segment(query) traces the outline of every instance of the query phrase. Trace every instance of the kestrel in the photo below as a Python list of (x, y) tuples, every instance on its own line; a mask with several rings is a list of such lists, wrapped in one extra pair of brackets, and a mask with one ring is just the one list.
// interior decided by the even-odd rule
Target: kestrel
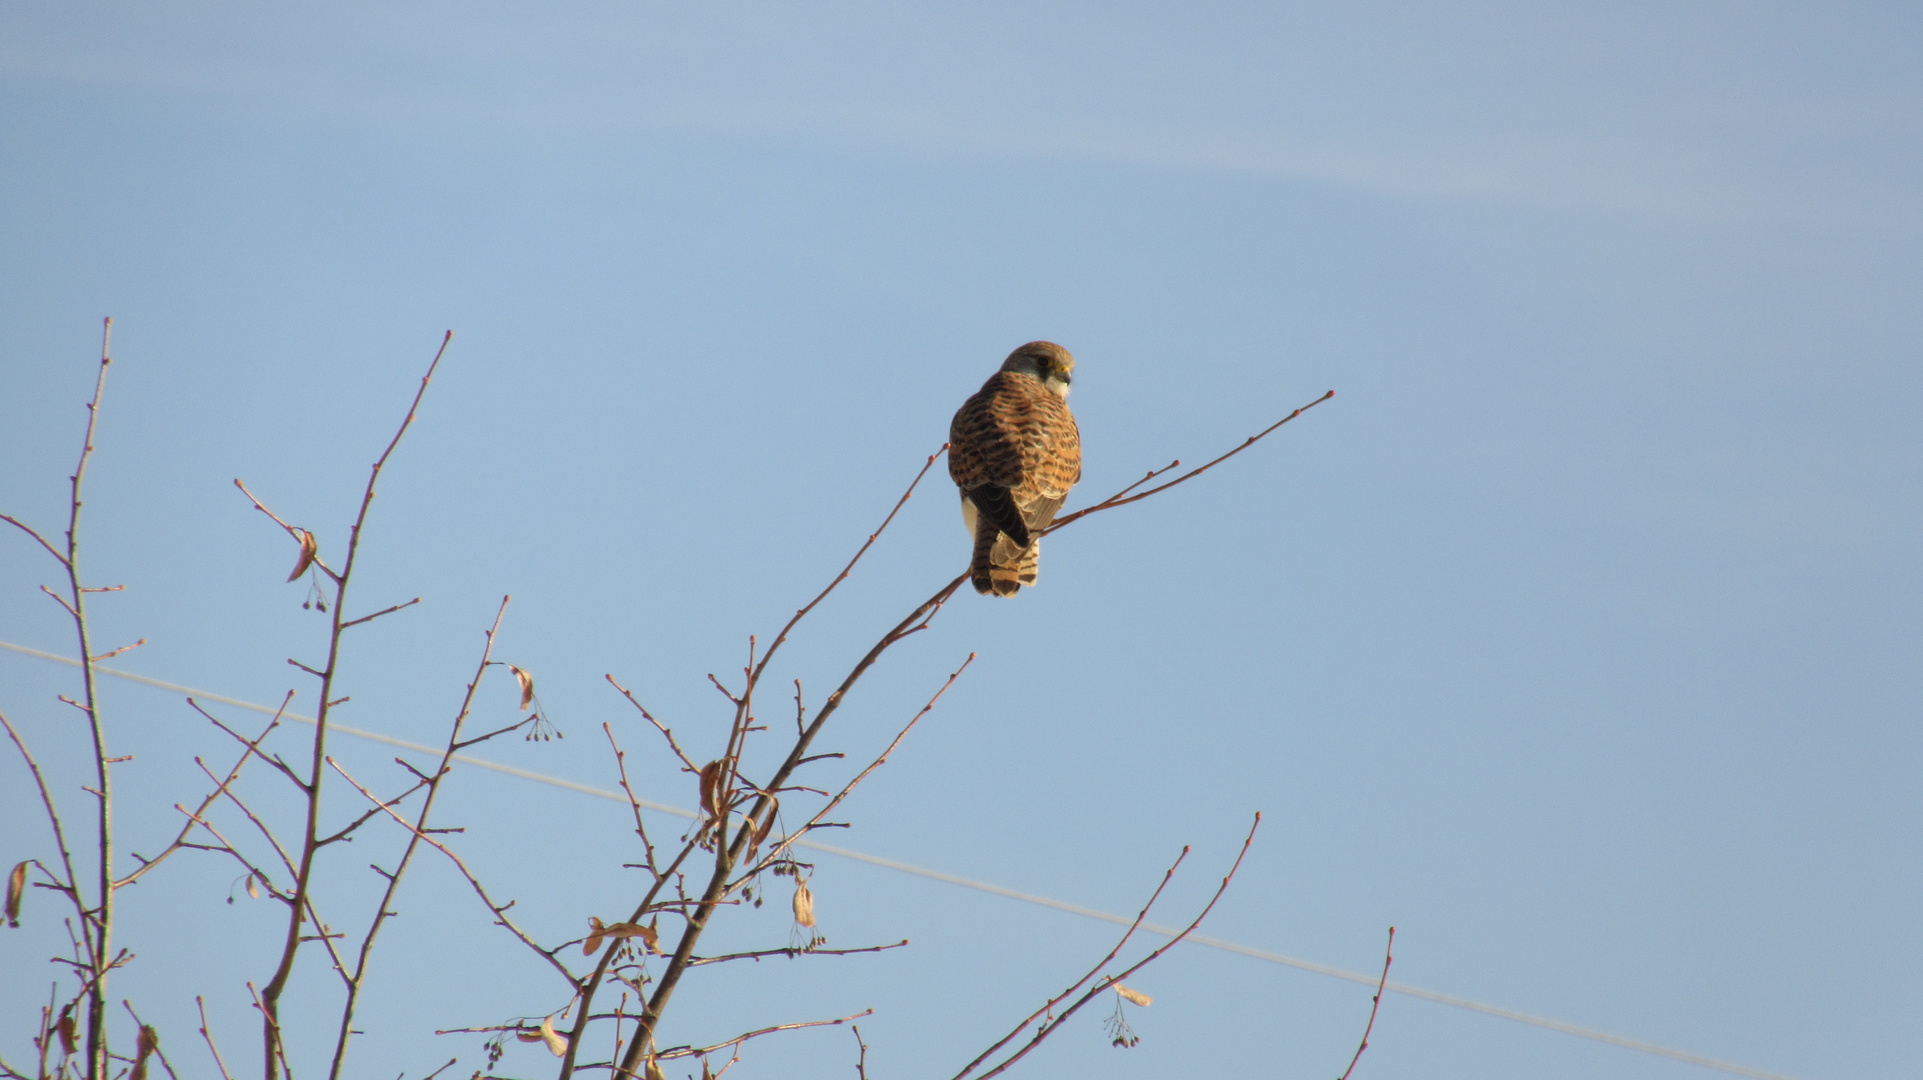
[(954, 415), (950, 430), (949, 471), (960, 490), (964, 522), (975, 542), (969, 574), (978, 593), (1009, 597), (1037, 582), (1039, 533), (1051, 523), (1082, 471), (1079, 431), (1066, 403), (1075, 361), (1069, 351), (1051, 342), (1037, 341), (1020, 346), (1009, 355), (1000, 368)]

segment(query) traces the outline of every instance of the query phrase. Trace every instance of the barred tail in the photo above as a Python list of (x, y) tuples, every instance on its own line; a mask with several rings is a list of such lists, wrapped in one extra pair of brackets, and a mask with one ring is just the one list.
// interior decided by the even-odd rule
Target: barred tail
[(978, 593), (1012, 597), (1024, 586), (1034, 586), (1038, 578), (1039, 538), (1032, 540), (1025, 546), (1018, 545), (982, 515), (978, 520), (970, 573), (972, 585)]

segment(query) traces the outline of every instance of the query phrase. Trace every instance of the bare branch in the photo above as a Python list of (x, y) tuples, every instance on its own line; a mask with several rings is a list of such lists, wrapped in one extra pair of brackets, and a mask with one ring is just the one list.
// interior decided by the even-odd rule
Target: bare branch
[(0, 514), (0, 521), (4, 521), (15, 526), (36, 541), (51, 555), (64, 566), (67, 560), (63, 555), (36, 530), (10, 515)]
[(711, 1054), (722, 1049), (737, 1046), (750, 1039), (778, 1032), (845, 1024), (873, 1014), (872, 1008), (849, 1016), (837, 1019), (773, 1025), (748, 1032), (726, 1041), (703, 1047), (682, 1047), (656, 1052), (652, 1056), (658, 1061)]
[(1370, 1037), (1386, 984), (1386, 978), (1392, 961), (1393, 939), (1395, 931), (1393, 925), (1388, 932), (1388, 941), (1385, 947), (1385, 958), (1381, 976), (1372, 1001), (1372, 1006), (1367, 1025), (1354, 1056), (1339, 1080), (1349, 1080), (1362, 1053), (1368, 1048)]
[[(143, 646), (147, 643), (147, 639), (142, 638), (133, 643), (113, 650), (107, 653), (97, 655), (90, 658), (91, 661), (96, 662), (107, 660), (136, 648)], [(82, 592), (91, 592), (110, 591), (98, 589), (83, 589)]]
[(85, 904), (78, 892), (78, 881), (65, 837), (61, 819), (42, 772), (23, 739), (4, 714), (0, 712), (0, 726), (4, 726), (9, 736), (35, 779), (61, 859), (61, 863), (66, 877), (60, 890), (70, 897), (82, 919), (83, 929), (90, 925)]
[(671, 730), (655, 718), (634, 696), (629, 690), (621, 685), (610, 673), (603, 677), (620, 692), (641, 714), (652, 725), (663, 735), (672, 751), (690, 771), (700, 773), (700, 768), (681, 748), (675, 739)]
[(448, 857), (495, 917), (497, 922), (558, 971), (569, 984), (571, 990), (579, 991), (580, 981), (554, 955), (544, 949), (509, 919), (506, 913), (513, 905), (513, 901), (503, 904), (496, 903), (460, 857), (444, 844), (393, 811), (343, 769), (337, 761), (329, 757), (327, 763), (366, 798), (388, 813), (390, 817), (420, 840), (434, 847)]
[[(281, 526), (285, 532), (297, 542), (305, 545), (310, 543), (313, 535), (310, 531), (292, 525), (280, 517), (270, 509), (248, 489), (242, 480), (237, 478), (232, 482), (250, 501), (256, 509)], [(328, 567), (317, 553), (309, 557), (310, 564), (319, 569), (337, 585), (342, 582), (342, 575)]]
[(342, 623), (342, 630), (358, 625), (369, 622), (380, 617), (405, 609), (421, 602), (421, 598), (417, 597), (405, 602), (394, 605), (377, 612)]
[[(302, 936), (301, 924), (312, 879), (314, 860), (319, 849), (318, 835), (327, 733), (334, 703), (333, 684), (337, 672), (345, 624), (344, 613), (349, 583), (360, 551), (360, 545), (382, 471), (417, 416), (418, 409), (453, 336), (449, 330), (429, 365), (403, 419), (370, 471), (349, 536), (345, 557), (338, 572), (324, 568), (335, 585), (325, 669), (318, 673), (321, 683), (312, 739), (312, 751), (305, 786), (304, 833), (299, 865), (293, 880), (294, 898), (278, 964), (271, 980), (259, 991), (258, 1004), (263, 1015), (263, 1080), (277, 1080), (277, 1070), (285, 1070), (284, 1054), (276, 1053), (280, 1043), (278, 1004), (292, 974)], [(294, 536), (293, 527), (280, 522)], [(334, 1070), (339, 1071), (338, 1053)]]
[[(254, 740), (244, 742), (244, 749), (239, 759), (211, 793), (204, 798), (197, 810), (189, 815), (189, 820), (172, 843), (151, 860), (143, 859), (136, 853), (132, 856), (141, 862), (141, 866), (115, 884), (116, 889), (131, 884), (171, 856), (185, 841), (199, 819), (213, 803), (226, 793), (250, 757), (260, 756), (257, 751), (260, 743), (279, 726), (281, 717), (293, 697), (293, 692), (289, 691), (270, 722)], [(194, 707), (204, 715), (208, 715), (195, 704)], [(235, 733), (216, 722), (231, 735)], [(196, 757), (204, 772), (206, 766)]]
[(220, 1072), (222, 1080), (234, 1080), (226, 1067), (209, 1028), (204, 1006), (204, 999), (197, 995), (195, 1000), (198, 1008), (201, 1022), (199, 1030)]
[(875, 953), (907, 946), (910, 942), (908, 938), (896, 943), (873, 946), (842, 949), (823, 949), (792, 947), (726, 954), (712, 957), (692, 957), (686, 966), (694, 967), (746, 959), (759, 960), (766, 957), (781, 956), (792, 958), (803, 956), (833, 956)]
[[(1228, 888), (1248, 851), (1262, 816), (1257, 813), (1247, 836), (1234, 862), (1208, 903), (1186, 927), (1164, 944), (1118, 974), (1106, 977), (1081, 995), (1074, 1003), (1041, 1025), (1027, 1043), (993, 1068), (982, 1074), (979, 1080), (986, 1080), (1005, 1071), (1060, 1028), (1065, 1021), (1096, 996), (1156, 960), (1191, 934), (1204, 920)], [(957, 1075), (956, 1080), (960, 1080), (983, 1059), (979, 1058)], [(1127, 933), (1132, 934), (1148, 911), (1146, 907)], [(1120, 946), (1109, 954), (1111, 959)], [(1020, 1033), (1020, 1027), (1009, 1038)], [(996, 1047), (1007, 1044), (1007, 1038)], [(1022, 1027), (1036, 1018), (1032, 1016)]]
[(647, 869), (658, 879), (660, 875), (657, 868), (654, 846), (646, 832), (642, 817), (640, 804), (632, 789), (625, 767), (625, 754), (612, 733), (611, 725), (604, 723), (602, 727), (615, 755), (622, 790), (630, 804), (636, 826), (636, 832), (644, 846)]
[(819, 827), (825, 817), (839, 806), (868, 776), (885, 763), (919, 721), (930, 712), (939, 700), (977, 656), (972, 651), (966, 660), (948, 678), (942, 686), (899, 732), (886, 749), (848, 783), (805, 823), (780, 841), (757, 866), (744, 875), (744, 879), (759, 873), (788, 850), (794, 842), (813, 829)]
[[(431, 778), (405, 764), (420, 780), (407, 794), (422, 787), (427, 788), (417, 820), (410, 828), (410, 839), (394, 871), (387, 876), (387, 884), (361, 947), (351, 976), (343, 967), (342, 974), (347, 983), (347, 993), (329, 1078), (340, 1077), (349, 1040), (352, 1033), (352, 1020), (369, 965), (374, 944), (386, 920), (392, 916), (391, 904), (421, 840), (427, 838), (427, 824), (441, 780), (448, 774), (454, 754), (465, 744), (460, 739), (461, 728), (471, 712), (474, 699), (491, 663), (491, 652), (511, 598), (504, 595), (493, 622), (485, 633), (485, 641), (474, 676), (467, 686), (455, 715), (441, 760)], [(392, 803), (375, 802), (377, 811), (385, 811), (400, 821), (390, 808)], [(497, 910), (496, 915), (506, 925), (505, 917)], [(563, 973), (572, 981), (573, 977), (563, 968)], [(349, 828), (358, 828), (359, 820)]]
[(1309, 409), (1332, 398), (1336, 392), (1332, 390), (1313, 401), (1297, 409), (1255, 435), (1249, 437), (1241, 444), (1204, 464), (1172, 480), (1128, 497), (1123, 497), (1130, 490), (1158, 474), (1153, 473), (1104, 501), (1056, 519), (1041, 535), (1048, 535), (1085, 516), (1142, 500), (1185, 482), (1208, 471), (1222, 462), (1242, 452), (1277, 429), (1295, 419)]

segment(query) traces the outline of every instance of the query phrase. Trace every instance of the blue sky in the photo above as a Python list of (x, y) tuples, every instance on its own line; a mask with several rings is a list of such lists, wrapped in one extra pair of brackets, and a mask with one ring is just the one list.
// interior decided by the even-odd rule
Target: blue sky
[[(1183, 843), (1196, 845), (1168, 919), (1204, 898), (1256, 809), (1266, 824), (1212, 935), (1357, 971), (1397, 925), (1397, 980), (1799, 1078), (1894, 1075), (1919, 1058), (1919, 702), (1923, 227), (1923, 25), (1908, 5), (971, 5), (755, 4), (43, 5), (4, 1), (0, 22), (0, 509), (53, 527), (77, 444), (101, 315), (116, 317), (116, 352), (86, 518), (92, 574), (130, 587), (96, 607), (102, 639), (150, 639), (122, 667), (251, 701), (277, 701), (323, 629), (285, 577), (293, 550), (230, 486), (235, 476), (338, 552), (358, 489), (445, 328), (456, 340), (375, 508), (360, 601), (425, 600), (354, 642), (346, 724), (432, 742), (450, 716), (500, 596), (512, 593), (501, 656), (533, 671), (565, 741), (492, 748), (494, 758), (601, 788), (614, 782), (600, 724), (615, 725), (648, 797), (687, 806), (695, 794), (602, 679), (611, 672), (690, 737), (725, 723), (706, 673), (724, 674), (835, 572), (944, 437), (950, 413), (1017, 343), (1047, 337), (1075, 351), (1087, 502), (1176, 457), (1200, 461), (1333, 387), (1339, 396), (1211, 476), (1050, 539), (1040, 588), (1006, 604), (964, 596), (860, 687), (830, 748), (872, 755), (971, 650), (981, 658), (851, 806), (846, 846), (1108, 911), (1135, 905)], [(875, 1075), (946, 1075), (1107, 948), (1109, 927), (824, 857), (814, 885), (834, 945), (914, 939), (912, 949), (690, 982), (677, 1039), (863, 1008)], [(1365, 989), (1248, 959), (1182, 948), (1141, 980), (1140, 1047), (1114, 1051), (1088, 1016), (1027, 1066), (1033, 1076), (1335, 1075), (1368, 1015)], [(418, 1076), (476, 1044), (430, 1032), (554, 1009), (556, 985), (518, 954), (444, 866), (422, 865), (378, 975), (358, 1064)], [(561, 940), (632, 897), (619, 807), (471, 770), (445, 804), (462, 843), (544, 936)], [(252, 1034), (243, 983), (270, 975), (271, 912), (228, 896), (225, 868), (180, 866), (128, 906), (141, 957), (120, 984), (196, 1072), (191, 997), (203, 993), (232, 1056)], [(1392, 995), (1358, 1076), (1701, 1077), (1702, 1069)], [(938, 475), (776, 673), (821, 694), (878, 633), (963, 565), (968, 543)], [(109, 690), (135, 851), (197, 790), (192, 756), (225, 753), (176, 695), (120, 684)], [(63, 668), (0, 652), (0, 704), (58, 769), (75, 766)], [(0, 640), (71, 654), (34, 548), (0, 541)], [(0, 1053), (17, 1060), (39, 1001), (49, 925), (0, 936)], [(737, 1068), (750, 1075), (847, 1075), (853, 1041), (834, 1031), (757, 1045)], [(0, 767), (7, 865), (45, 847), (17, 762)], [(370, 904), (367, 845), (334, 868), (342, 923)], [(786, 943), (779, 911), (745, 912), (729, 941)], [(392, 781), (389, 750), (340, 744), (349, 768)], [(330, 1000), (317, 963), (296, 993)], [(503, 1067), (539, 1076), (538, 1046)]]

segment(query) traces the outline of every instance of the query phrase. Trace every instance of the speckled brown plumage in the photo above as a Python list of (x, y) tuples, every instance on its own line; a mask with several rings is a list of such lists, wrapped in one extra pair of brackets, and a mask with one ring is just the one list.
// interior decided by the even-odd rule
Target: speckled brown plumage
[(960, 489), (965, 520), (974, 538), (970, 580), (979, 593), (1011, 597), (1023, 586), (1037, 583), (1039, 532), (1052, 522), (1082, 470), (1078, 427), (1065, 402), (1075, 361), (1066, 349), (1049, 342), (1030, 342), (1011, 353), (1002, 366), (955, 414), (950, 430), (949, 473)]

